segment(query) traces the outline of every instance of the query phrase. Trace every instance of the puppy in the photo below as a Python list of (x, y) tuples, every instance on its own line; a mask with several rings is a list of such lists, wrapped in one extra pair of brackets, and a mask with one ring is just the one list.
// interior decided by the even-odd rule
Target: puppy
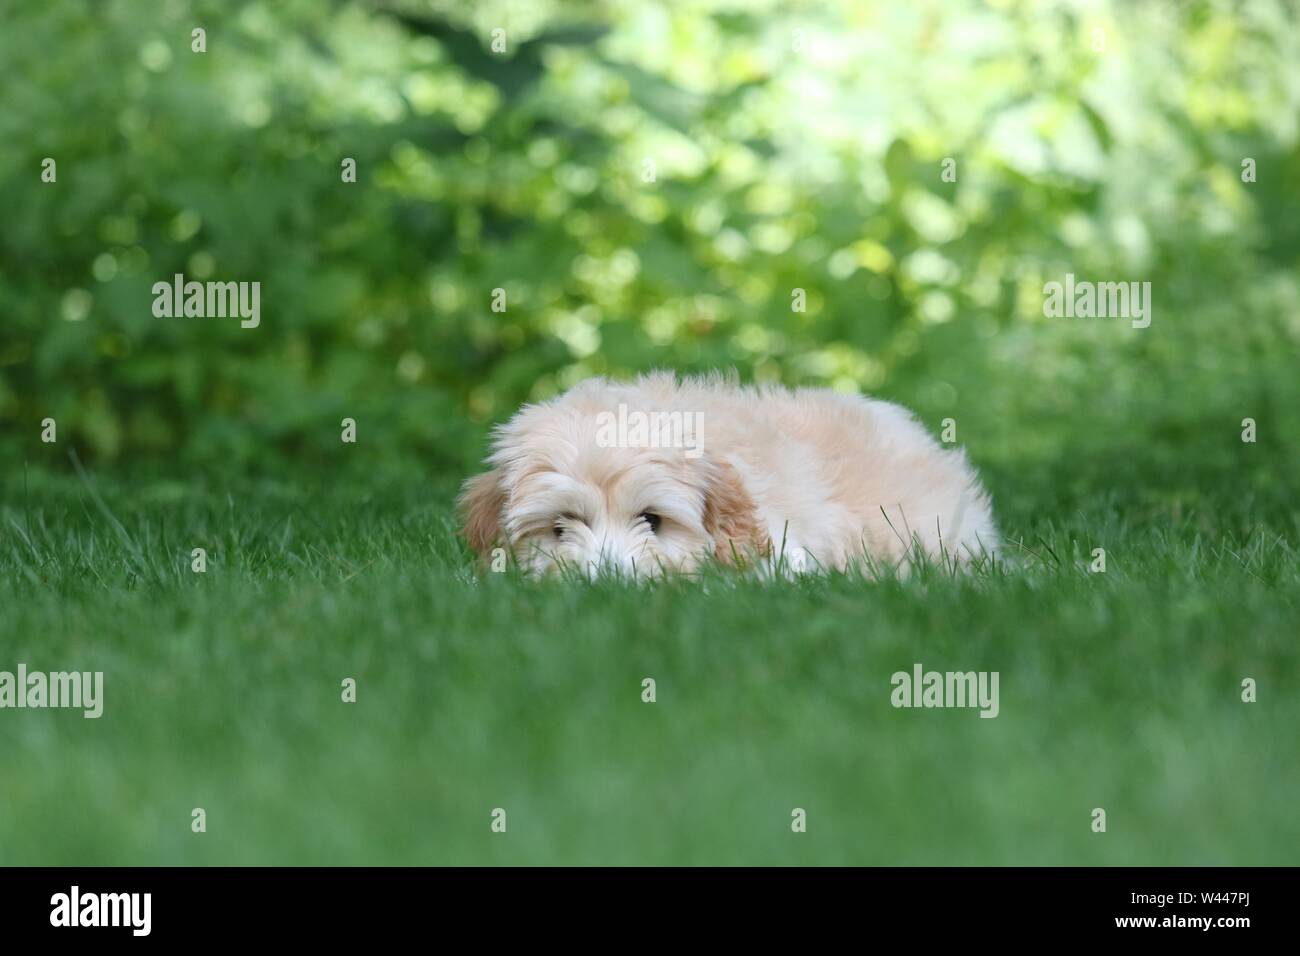
[(994, 551), (998, 542), (989, 497), (962, 451), (942, 449), (904, 408), (885, 402), (823, 390), (741, 386), (718, 375), (680, 380), (673, 373), (653, 373), (624, 384), (593, 378), (546, 402), (526, 406), (495, 431), (486, 472), (466, 481), (459, 503), (469, 544), (482, 556), (505, 547), (524, 568), (538, 573), (567, 565), (593, 575), (607, 569), (632, 576), (694, 570), (704, 561), (764, 564), (793, 572), (890, 565), (905, 573), (919, 554), (960, 566)]

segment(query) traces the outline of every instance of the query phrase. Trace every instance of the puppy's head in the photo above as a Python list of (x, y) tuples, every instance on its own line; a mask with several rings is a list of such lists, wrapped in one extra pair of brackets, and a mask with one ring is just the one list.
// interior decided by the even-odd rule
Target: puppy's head
[(526, 570), (541, 572), (567, 566), (591, 575), (605, 571), (642, 577), (670, 570), (689, 571), (711, 556), (727, 561), (762, 547), (754, 507), (734, 469), (709, 455), (703, 434), (704, 411), (686, 407), (672, 388), (612, 384), (596, 378), (582, 383), (557, 399), (524, 408), (495, 433), (488, 471), (467, 481), (460, 500), (466, 536), (474, 549), (485, 556), (495, 547), (506, 547)]

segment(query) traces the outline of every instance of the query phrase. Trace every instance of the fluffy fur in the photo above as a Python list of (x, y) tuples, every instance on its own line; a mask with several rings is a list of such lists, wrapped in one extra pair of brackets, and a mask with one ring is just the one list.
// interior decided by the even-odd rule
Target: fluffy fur
[[(997, 540), (989, 498), (962, 450), (944, 450), (906, 410), (890, 403), (823, 390), (740, 386), (719, 376), (680, 380), (672, 373), (655, 373), (627, 383), (588, 379), (553, 400), (526, 406), (495, 431), (487, 471), (467, 481), (460, 502), (468, 542), (481, 555), (503, 546), (527, 569), (542, 572), (565, 564), (593, 574), (607, 568), (632, 575), (695, 569), (701, 561), (768, 562), (795, 571), (844, 568), (861, 563), (907, 567), (917, 548), (930, 558), (963, 564), (996, 548)], [(611, 447), (599, 430), (621, 411), (696, 415), (702, 427), (697, 447), (654, 448), (634, 437), (635, 447)]]

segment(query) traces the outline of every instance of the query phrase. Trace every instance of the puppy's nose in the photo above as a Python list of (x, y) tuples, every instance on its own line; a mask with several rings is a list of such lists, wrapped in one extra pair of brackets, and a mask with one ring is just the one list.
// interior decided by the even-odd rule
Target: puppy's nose
[(606, 544), (601, 551), (599, 565), (601, 570), (631, 577), (637, 575), (639, 563), (633, 551), (627, 548), (613, 546)]

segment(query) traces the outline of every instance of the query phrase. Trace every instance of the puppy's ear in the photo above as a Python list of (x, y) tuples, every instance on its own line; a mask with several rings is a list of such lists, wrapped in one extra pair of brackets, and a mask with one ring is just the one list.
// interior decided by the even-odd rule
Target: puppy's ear
[(704, 527), (715, 542), (715, 557), (723, 563), (731, 564), (738, 558), (742, 560), (749, 556), (766, 554), (771, 545), (762, 528), (754, 503), (736, 470), (727, 463), (712, 463), (709, 469), (705, 488)]
[(486, 555), (501, 535), (501, 523), (506, 497), (500, 474), (495, 469), (469, 479), (465, 483), (457, 503), (463, 522), (463, 533), (472, 549), (480, 555)]

